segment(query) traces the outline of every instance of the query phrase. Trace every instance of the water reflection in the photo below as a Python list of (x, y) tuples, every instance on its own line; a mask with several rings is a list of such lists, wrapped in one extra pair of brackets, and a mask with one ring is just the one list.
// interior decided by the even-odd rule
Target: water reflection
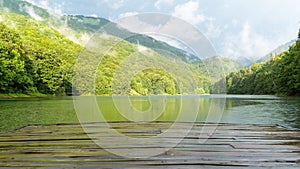
[[(151, 101), (146, 97), (134, 97), (130, 98), (130, 103), (137, 112), (147, 112), (140, 116), (138, 120), (151, 120), (154, 118), (155, 121), (175, 121), (181, 111), (182, 112), (181, 121), (191, 121), (206, 122), (204, 121), (218, 122), (218, 118), (221, 117), (221, 123), (236, 123), (259, 124), (277, 124), (293, 128), (300, 128), (300, 97), (292, 97), (258, 96), (236, 95), (226, 95), (226, 102), (223, 114), (212, 106), (212, 104), (218, 105), (218, 99), (208, 95), (199, 97), (197, 96), (183, 98), (175, 97), (157, 98), (156, 102), (166, 104), (162, 107), (151, 107)], [(72, 97), (66, 97), (52, 98), (34, 98), (12, 99), (0, 99), (0, 131), (5, 131), (10, 130), (30, 124), (45, 123), (51, 124), (56, 123), (76, 123), (78, 120), (74, 108)], [(129, 121), (124, 115), (120, 114), (111, 97), (97, 97), (98, 106), (104, 117), (104, 121)], [(182, 101), (185, 100), (186, 107), (182, 110)], [(193, 113), (196, 107), (198, 107), (196, 117)], [(126, 110), (127, 106), (125, 106), (120, 108)]]
[[(182, 98), (178, 97), (169, 97), (164, 99), (156, 98), (159, 103), (164, 105), (163, 109), (156, 107), (151, 108), (151, 104), (148, 97), (136, 97), (130, 98), (130, 103), (132, 107), (141, 112), (136, 112), (136, 114), (140, 113), (144, 115), (143, 120), (146, 121), (186, 121), (194, 121), (203, 122), (207, 121), (208, 116), (209, 112), (211, 115), (210, 119), (217, 119), (214, 121), (212, 120), (211, 122), (218, 122), (219, 116), (222, 116), (222, 112), (213, 111), (212, 106), (212, 97), (201, 97), (186, 97)], [(125, 104), (120, 104), (124, 106), (122, 106), (118, 109), (115, 104), (117, 103), (110, 97), (98, 97), (98, 102), (99, 108), (101, 112), (104, 116), (106, 121), (128, 121), (128, 118), (119, 111), (130, 112), (130, 108)], [(177, 119), (180, 112), (183, 108), (183, 103), (189, 103), (190, 110), (184, 111), (181, 119)], [(156, 118), (152, 118), (154, 114), (160, 114)], [(196, 118), (191, 111), (196, 111)], [(120, 97), (118, 103), (122, 103)], [(218, 98), (221, 100), (224, 98)]]

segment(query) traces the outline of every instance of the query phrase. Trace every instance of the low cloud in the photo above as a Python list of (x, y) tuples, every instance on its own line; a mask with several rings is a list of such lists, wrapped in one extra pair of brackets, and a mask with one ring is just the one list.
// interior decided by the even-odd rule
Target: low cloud
[(43, 21), (43, 18), (37, 14), (35, 12), (33, 7), (31, 6), (26, 6), (25, 9), (31, 17), (35, 19), (35, 20), (42, 21)]
[(216, 38), (220, 36), (224, 27), (222, 27), (215, 25), (215, 24), (212, 19), (211, 21), (206, 24), (205, 23), (206, 30), (205, 34), (204, 32), (205, 36), (206, 36), (210, 39), (212, 38)]
[(97, 18), (100, 17), (96, 14), (91, 14), (87, 16)]
[[(62, 8), (64, 6), (64, 2), (60, 3), (53, 3), (55, 4), (48, 3), (51, 1), (47, 0), (40, 0), (36, 3), (33, 2), (33, 4), (34, 4), (41, 7), (42, 8), (47, 9), (49, 11), (59, 15), (63, 15)], [(29, 2), (34, 1), (32, 0), (26, 0)]]
[[(69, 39), (80, 45), (85, 45), (91, 37), (92, 36), (86, 33), (82, 33), (79, 35), (70, 28), (68, 26), (68, 20), (64, 19), (62, 11), (62, 6), (63, 8), (64, 3), (59, 4), (57, 3), (51, 4), (49, 0), (41, 0), (36, 3), (33, 2), (33, 0), (26, 0), (26, 1), (41, 7), (45, 9), (49, 12), (51, 16), (50, 20), (47, 21), (48, 26), (49, 25), (64, 35)], [(26, 6), (24, 9), (30, 16), (36, 20), (41, 21), (43, 20), (43, 18), (35, 13), (34, 8), (30, 6)]]

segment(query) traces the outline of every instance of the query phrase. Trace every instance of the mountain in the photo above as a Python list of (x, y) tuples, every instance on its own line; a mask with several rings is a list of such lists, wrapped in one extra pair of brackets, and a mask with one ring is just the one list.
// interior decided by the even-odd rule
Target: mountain
[[(105, 56), (101, 56), (95, 51), (88, 49), (83, 50), (83, 47), (71, 41), (54, 29), (40, 22), (22, 15), (2, 13), (0, 15), (1, 20), (0, 49), (0, 72), (1, 76), (0, 85), (0, 94), (19, 93), (32, 95), (37, 93), (48, 94), (63, 95), (71, 93), (72, 87), (72, 81), (77, 72), (73, 72), (76, 61), (81, 52), (86, 52), (83, 59), (92, 61), (88, 64), (84, 62), (79, 63), (80, 69), (87, 70), (95, 64), (97, 68), (95, 80), (96, 86), (96, 94), (101, 95), (111, 95), (113, 87), (114, 75), (121, 64), (125, 64), (125, 59), (130, 56), (138, 52), (139, 46), (125, 41), (120, 42), (110, 51)], [(177, 85), (174, 80), (166, 71), (148, 68), (141, 74), (136, 76), (130, 84), (132, 89), (126, 93), (121, 93), (122, 89), (119, 94), (175, 94), (179, 93)], [(176, 76), (183, 86), (188, 86), (189, 81), (186, 80), (184, 76), (188, 76), (187, 72), (179, 66), (186, 64), (182, 61), (177, 61), (170, 65), (170, 58), (158, 54), (150, 49), (145, 48), (147, 55), (151, 55), (151, 60), (142, 53), (138, 54), (140, 61), (136, 61), (137, 67), (143, 65), (160, 65), (167, 68), (171, 72), (177, 72), (182, 75)], [(78, 91), (82, 94), (90, 94), (86, 84), (76, 86)], [(102, 47), (117, 38), (112, 36), (110, 39), (98, 39)], [(126, 73), (124, 77), (129, 74), (134, 72), (128, 68), (133, 67), (131, 60), (126, 67)], [(86, 80), (84, 77), (77, 77), (75, 83), (79, 81), (85, 84)], [(101, 59), (101, 63), (98, 65), (97, 59)], [(117, 78), (122, 79), (123, 77)]]
[[(295, 43), (286, 50), (278, 54), (273, 56), (271, 59), (264, 62), (251, 64), (249, 67), (245, 67), (241, 70), (230, 73), (226, 78), (227, 89), (227, 93), (232, 94), (273, 94), (285, 96), (300, 96), (300, 29), (298, 37)], [(284, 48), (289, 45), (283, 45), (282, 48)]]
[(164, 42), (156, 40), (154, 38), (144, 35), (133, 33), (121, 28), (115, 24), (106, 19), (102, 18), (78, 15), (69, 15), (61, 16), (57, 14), (52, 13), (42, 8), (36, 6), (25, 1), (19, 0), (3, 0), (2, 12), (20, 14), (34, 19), (42, 22), (54, 28), (67, 37), (73, 41), (78, 43), (82, 45), (86, 44), (93, 34), (105, 26), (109, 24), (110, 29), (106, 29), (108, 34), (121, 38), (131, 43), (139, 44), (152, 49), (158, 52), (165, 51), (178, 58), (186, 62), (192, 63), (194, 62), (198, 62), (201, 60), (199, 58), (193, 55), (189, 54), (183, 50), (174, 47)]
[[(48, 95), (64, 95), (72, 93), (72, 83), (76, 84), (76, 90), (81, 94), (88, 95), (92, 93), (86, 78), (91, 76), (92, 82), (95, 83), (95, 94), (100, 95), (110, 95), (114, 94), (121, 95), (178, 94), (183, 93), (193, 93), (199, 91), (199, 93), (208, 93), (210, 82), (205, 83), (207, 78), (207, 74), (204, 69), (197, 67), (195, 63), (188, 63), (181, 60), (162, 55), (149, 48), (144, 47), (124, 41), (121, 41), (117, 44), (108, 52), (104, 55), (89, 48), (84, 48), (68, 39), (56, 30), (41, 22), (22, 15), (9, 13), (0, 13), (1, 22), (0, 51), (0, 72), (1, 76), (0, 85), (0, 94), (12, 94), (17, 93), (31, 95), (47, 94)], [(110, 44), (119, 37), (110, 36), (102, 39), (98, 39), (97, 43), (102, 47)], [(81, 71), (76, 71), (75, 63), (80, 55), (84, 55), (83, 62), (79, 62), (77, 66)], [(122, 90), (125, 83), (129, 84), (129, 90)], [(96, 67), (95, 71), (88, 72), (92, 67)], [(143, 70), (136, 74), (136, 70)], [(126, 78), (131, 74), (133, 78)], [(82, 72), (87, 74), (82, 77)], [(191, 72), (188, 67), (193, 68)], [(194, 85), (192, 89), (190, 85)], [(119, 70), (123, 67), (122, 71)]]
[(275, 49), (273, 50), (269, 53), (258, 60), (255, 62), (260, 63), (271, 59), (271, 57), (274, 57), (279, 54), (286, 50), (287, 50), (298, 40), (294, 39), (296, 40), (292, 40), (282, 45), (281, 45)]
[(255, 60), (245, 57), (238, 57), (236, 58), (232, 58), (230, 59), (234, 60), (244, 66), (248, 66), (255, 62)]
[[(210, 67), (211, 68), (210, 71), (211, 78), (213, 83), (221, 79), (221, 78), (225, 78), (222, 76), (220, 78), (220, 75), (224, 75), (224, 76), (232, 72), (233, 71), (238, 70), (244, 66), (239, 62), (230, 58), (217, 56), (215, 56), (202, 61), (204, 62), (206, 67)], [(221, 70), (224, 71), (222, 72), (218, 72)], [(220, 69), (220, 65), (221, 67), (221, 69)]]
[[(148, 36), (134, 33), (120, 27), (106, 19), (74, 15), (62, 16), (51, 13), (46, 10), (20, 0), (3, 0), (3, 6), (0, 13), (0, 22), (3, 29), (0, 40), (0, 73), (3, 78), (0, 81), (0, 93), (5, 94), (13, 93), (62, 95), (71, 94), (73, 82), (76, 86), (75, 90), (80, 94), (88, 95), (94, 92), (98, 95), (124, 95), (174, 94), (193, 93), (209, 93), (213, 82), (224, 76), (219, 73), (220, 68), (227, 73), (236, 67), (237, 63), (228, 59), (216, 57), (201, 61), (196, 57), (182, 50)], [(79, 41), (86, 42), (94, 32), (109, 23), (110, 27), (107, 37), (98, 37), (96, 44), (104, 48), (121, 38), (125, 39), (111, 48), (105, 55), (92, 48), (84, 48)], [(80, 55), (85, 55), (81, 62), (74, 66)], [(90, 82), (95, 84), (95, 89), (88, 88)], [(76, 72), (77, 67), (83, 71)], [(84, 77), (81, 73), (87, 73)]]

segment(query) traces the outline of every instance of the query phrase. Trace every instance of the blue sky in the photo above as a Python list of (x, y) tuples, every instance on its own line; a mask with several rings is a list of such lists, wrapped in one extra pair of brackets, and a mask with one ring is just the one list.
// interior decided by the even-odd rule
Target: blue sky
[(79, 14), (96, 16), (106, 18), (114, 21), (121, 17), (134, 14), (154, 12), (169, 14), (183, 19), (197, 27), (211, 42), (219, 55), (231, 57), (247, 57), (252, 59), (261, 57), (280, 45), (297, 38), (299, 28), (300, 28), (300, 0), (26, 0), (48, 9), (63, 14)]

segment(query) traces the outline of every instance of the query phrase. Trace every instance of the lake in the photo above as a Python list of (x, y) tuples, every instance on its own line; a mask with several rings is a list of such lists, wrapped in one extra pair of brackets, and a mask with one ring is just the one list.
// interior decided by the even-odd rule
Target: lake
[[(81, 120), (86, 117), (89, 117), (83, 120), (100, 121), (128, 121), (128, 119), (132, 121), (186, 121), (209, 122), (234, 123), (251, 124), (278, 124), (287, 127), (300, 129), (300, 97), (251, 96), (249, 95), (229, 95), (223, 96), (203, 95), (201, 96), (186, 96), (182, 97), (178, 96), (160, 97), (162, 96), (142, 97), (131, 97), (129, 98), (123, 97), (101, 97), (93, 98), (103, 117), (99, 120), (92, 116), (90, 117), (88, 113), (92, 106), (88, 105), (83, 110), (87, 111), (80, 115), (75, 113), (74, 102), (78, 108), (78, 103), (73, 101), (73, 97), (28, 98), (0, 99), (0, 132), (11, 130), (30, 124), (44, 124), (67, 123), (75, 123), (79, 122), (77, 115)], [(93, 97), (85, 97), (89, 99)]]

